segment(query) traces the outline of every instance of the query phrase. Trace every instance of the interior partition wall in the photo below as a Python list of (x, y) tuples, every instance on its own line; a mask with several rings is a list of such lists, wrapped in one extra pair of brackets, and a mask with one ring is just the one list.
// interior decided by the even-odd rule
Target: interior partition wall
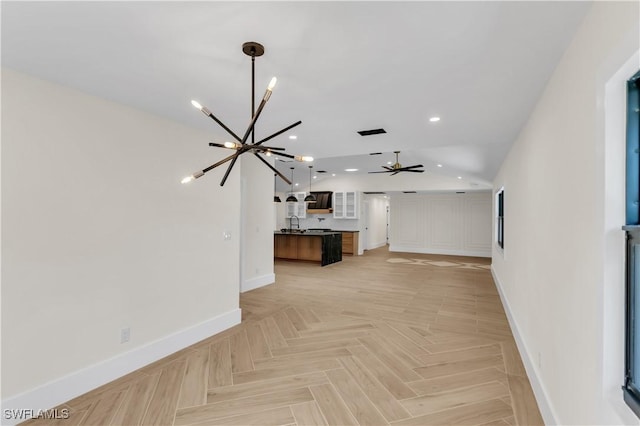
[(469, 256), (490, 257), (492, 241), (492, 193), (488, 191), (476, 192), (413, 194), (392, 196), (390, 206), (390, 251)]

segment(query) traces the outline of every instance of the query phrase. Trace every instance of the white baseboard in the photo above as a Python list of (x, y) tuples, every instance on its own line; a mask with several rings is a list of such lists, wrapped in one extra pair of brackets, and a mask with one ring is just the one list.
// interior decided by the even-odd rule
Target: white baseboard
[(406, 247), (394, 245), (389, 245), (389, 252), (403, 252), (412, 253), (429, 254), (450, 255), (459, 256), (482, 257), (490, 258), (492, 256), (490, 247), (486, 250), (479, 250), (475, 251), (471, 250), (459, 250), (419, 248), (411, 247)]
[(274, 283), (275, 281), (275, 275), (276, 274), (272, 273), (246, 280), (241, 284), (240, 292), (242, 293)]
[(5, 410), (34, 410), (34, 411), (50, 409), (158, 360), (227, 329), (241, 322), (241, 309), (238, 308), (160, 339), (80, 370), (18, 395), (10, 397), (2, 401), (2, 417), (0, 421), (1, 425), (13, 425), (28, 419), (6, 418), (11, 415)]
[(511, 308), (504, 294), (502, 285), (496, 274), (492, 264), (491, 272), (498, 291), (509, 323), (517, 346), (534, 393), (539, 408), (545, 424), (550, 425), (555, 425), (559, 424), (557, 417), (547, 393), (535, 367), (534, 358), (527, 347), (520, 332), (520, 329), (512, 313)]
[(379, 248), (384, 246), (388, 243), (385, 241), (377, 243), (370, 244), (372, 245), (366, 250), (371, 250)]

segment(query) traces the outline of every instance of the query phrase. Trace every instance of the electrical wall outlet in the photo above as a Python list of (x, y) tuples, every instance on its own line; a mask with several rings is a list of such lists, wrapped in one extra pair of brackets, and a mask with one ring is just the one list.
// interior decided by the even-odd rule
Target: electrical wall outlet
[(121, 329), (120, 340), (121, 344), (128, 342), (129, 342), (130, 338), (130, 328), (128, 327), (126, 327)]
[(538, 352), (538, 366), (541, 371), (542, 368), (542, 357), (541, 352)]

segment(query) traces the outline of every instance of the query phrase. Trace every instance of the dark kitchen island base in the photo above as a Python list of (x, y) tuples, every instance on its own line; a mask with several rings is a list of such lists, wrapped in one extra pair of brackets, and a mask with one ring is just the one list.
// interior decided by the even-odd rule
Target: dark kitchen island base
[(338, 232), (308, 232), (300, 233), (274, 232), (274, 257), (281, 259), (313, 261), (319, 262), (323, 266), (337, 262), (342, 261), (342, 234)]

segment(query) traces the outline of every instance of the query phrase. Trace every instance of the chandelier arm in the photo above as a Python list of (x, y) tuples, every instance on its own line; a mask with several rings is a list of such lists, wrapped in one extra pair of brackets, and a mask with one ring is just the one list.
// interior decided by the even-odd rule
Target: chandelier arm
[(280, 156), (287, 158), (290, 158), (296, 160), (296, 156), (280, 152), (278, 152), (277, 155)]
[(293, 125), (288, 126), (277, 132), (255, 143), (255, 145), (260, 145), (265, 142), (289, 130), (292, 128), (297, 126), (302, 123), (302, 121), (298, 121), (298, 122), (291, 124)]
[(222, 144), (217, 143), (211, 142), (210, 141), (209, 146), (214, 147), (218, 147), (228, 149), (236, 150), (239, 148), (233, 147), (229, 147)]
[(270, 164), (257, 153), (254, 152), (254, 155), (259, 159), (265, 164), (289, 185), (291, 184), (291, 181), (284, 176), (283, 174)]
[(233, 157), (230, 164), (227, 169), (221, 181), (220, 186), (224, 186), (224, 184), (226, 181), (236, 161), (239, 156), (243, 151), (238, 151), (237, 153), (232, 156)]
[(253, 145), (249, 145), (251, 149), (259, 151), (266, 151), (270, 150), (279, 151), (283, 151), (286, 149), (281, 147), (261, 146)]
[(214, 168), (215, 168), (231, 160), (236, 154), (232, 154), (224, 159), (219, 161), (208, 167), (202, 170), (202, 173), (206, 173)]
[(241, 141), (239, 141), (243, 144), (245, 144), (247, 140), (249, 135), (251, 134), (255, 124), (261, 113), (267, 101), (263, 99), (260, 104), (250, 123), (249, 124), (247, 129)]
[(239, 142), (241, 142), (242, 141), (239, 136), (238, 136), (222, 122), (209, 111), (207, 115), (211, 118), (225, 130), (235, 139)]

